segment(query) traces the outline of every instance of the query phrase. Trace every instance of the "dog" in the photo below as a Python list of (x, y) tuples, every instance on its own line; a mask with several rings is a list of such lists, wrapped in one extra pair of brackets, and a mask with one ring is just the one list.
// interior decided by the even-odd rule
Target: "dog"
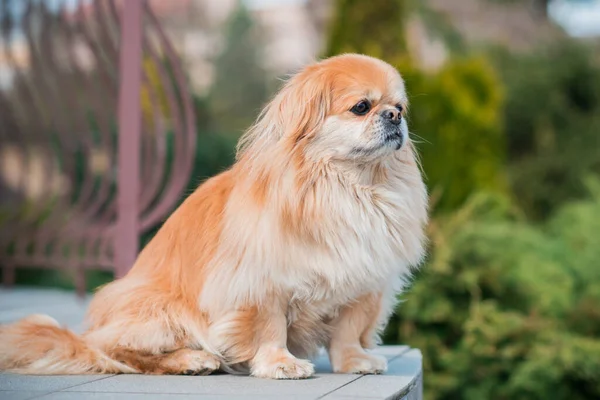
[(367, 351), (375, 345), (395, 306), (395, 300), (425, 256), (428, 195), (406, 121), (408, 102), (404, 82), (397, 70), (381, 60), (358, 54), (343, 54), (310, 64), (289, 79), (239, 141), (236, 160), (231, 168), (205, 181), (176, 209), (140, 254), (127, 275), (102, 287), (93, 297), (87, 316), (88, 330), (79, 337), (48, 316), (34, 315), (0, 329), (0, 370), (26, 374), (75, 374), (124, 373), (205, 375), (218, 370), (274, 379), (302, 379), (314, 375), (314, 366), (308, 359), (326, 347), (335, 373), (377, 374), (386, 371), (386, 360)]

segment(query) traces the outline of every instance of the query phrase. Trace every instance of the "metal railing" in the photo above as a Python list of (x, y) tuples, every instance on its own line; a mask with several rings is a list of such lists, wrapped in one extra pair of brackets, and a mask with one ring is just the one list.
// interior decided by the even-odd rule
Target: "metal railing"
[(193, 164), (196, 144), (194, 111), (186, 80), (179, 59), (154, 13), (145, 0), (80, 0), (75, 2), (30, 0), (0, 0), (0, 262), (5, 286), (14, 284), (16, 268), (38, 267), (73, 271), (78, 292), (85, 291), (85, 271), (89, 269), (114, 270), (116, 277), (123, 276), (132, 265), (137, 254), (140, 234), (159, 223), (171, 210), (186, 186)]

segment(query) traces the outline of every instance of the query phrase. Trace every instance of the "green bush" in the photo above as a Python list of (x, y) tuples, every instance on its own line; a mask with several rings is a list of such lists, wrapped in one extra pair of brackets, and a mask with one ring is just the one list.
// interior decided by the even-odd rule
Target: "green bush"
[(424, 353), (426, 394), (429, 399), (576, 399), (600, 398), (600, 269), (595, 268), (600, 257), (600, 182), (591, 179), (589, 186), (592, 195), (589, 199), (563, 207), (543, 226), (534, 225), (517, 217), (508, 199), (481, 195), (474, 196), (465, 206), (453, 214), (436, 220), (431, 227), (432, 249), (429, 261), (406, 295), (399, 314), (390, 325), (385, 340), (406, 343), (421, 349)]
[(405, 78), (410, 100), (408, 119), (411, 131), (421, 153), (422, 163), (428, 185), (434, 196), (438, 210), (448, 211), (460, 206), (472, 192), (479, 190), (505, 192), (507, 185), (503, 170), (504, 166), (505, 144), (501, 123), (502, 87), (492, 67), (485, 59), (478, 56), (451, 60), (434, 74), (426, 74), (411, 68), (400, 68)]
[(515, 197), (528, 216), (534, 219), (548, 218), (555, 208), (570, 200), (580, 198), (586, 191), (581, 178), (590, 172), (600, 176), (600, 66), (594, 61), (592, 51), (586, 47), (570, 41), (565, 41), (526, 55), (504, 55), (495, 57), (507, 87), (507, 99), (504, 109), (503, 123), (508, 141), (511, 183)]

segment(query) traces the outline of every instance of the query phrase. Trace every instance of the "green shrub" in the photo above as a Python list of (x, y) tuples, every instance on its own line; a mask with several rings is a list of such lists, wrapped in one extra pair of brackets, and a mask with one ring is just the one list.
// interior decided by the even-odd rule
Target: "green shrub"
[(410, 100), (410, 105), (408, 117), (413, 139), (418, 142), (425, 174), (430, 191), (437, 197), (437, 210), (448, 211), (460, 206), (473, 191), (480, 190), (504, 192), (507, 186), (503, 170), (505, 149), (505, 143), (501, 125), (502, 87), (492, 67), (485, 59), (478, 56), (451, 60), (438, 71), (432, 74), (425, 74), (417, 70), (408, 68), (400, 68), (405, 78)]
[(600, 176), (600, 88), (600, 67), (593, 59), (593, 53), (586, 47), (566, 40), (528, 55), (505, 55), (495, 57), (507, 87), (507, 100), (504, 108), (503, 123), (508, 141), (511, 183), (516, 199), (528, 216), (534, 219), (544, 219), (551, 215), (552, 211), (569, 200), (581, 198), (586, 192), (581, 178), (590, 172)]
[(576, 399), (598, 398), (600, 394), (600, 271), (597, 267), (600, 254), (600, 182), (592, 180), (590, 185), (592, 198), (563, 207), (543, 226), (534, 225), (518, 218), (507, 199), (481, 195), (474, 196), (464, 207), (452, 215), (436, 219), (431, 227), (432, 249), (429, 261), (409, 292), (404, 296), (400, 314), (391, 322), (386, 341), (407, 343), (422, 350), (424, 354), (427, 398), (434, 399)]

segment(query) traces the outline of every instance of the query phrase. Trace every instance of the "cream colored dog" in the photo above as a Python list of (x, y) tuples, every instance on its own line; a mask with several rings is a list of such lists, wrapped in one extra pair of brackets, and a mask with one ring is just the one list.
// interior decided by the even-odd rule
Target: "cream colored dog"
[(249, 371), (253, 376), (280, 379), (307, 378), (315, 372), (308, 359), (319, 347), (327, 347), (335, 373), (380, 373), (386, 369), (386, 360), (364, 351), (374, 345), (393, 308), (395, 297), (424, 255), (424, 229), (427, 219), (427, 197), (404, 115), (408, 103), (404, 83), (396, 69), (381, 61), (367, 56), (349, 54), (330, 58), (309, 66), (288, 81), (241, 140), (235, 165), (201, 185), (171, 216), (142, 252), (128, 275), (103, 287), (95, 296), (88, 313), (89, 329), (81, 338), (61, 327), (50, 317), (36, 315), (0, 329), (0, 370), (40, 374), (125, 373), (174, 374), (207, 374), (218, 369), (231, 372)]

